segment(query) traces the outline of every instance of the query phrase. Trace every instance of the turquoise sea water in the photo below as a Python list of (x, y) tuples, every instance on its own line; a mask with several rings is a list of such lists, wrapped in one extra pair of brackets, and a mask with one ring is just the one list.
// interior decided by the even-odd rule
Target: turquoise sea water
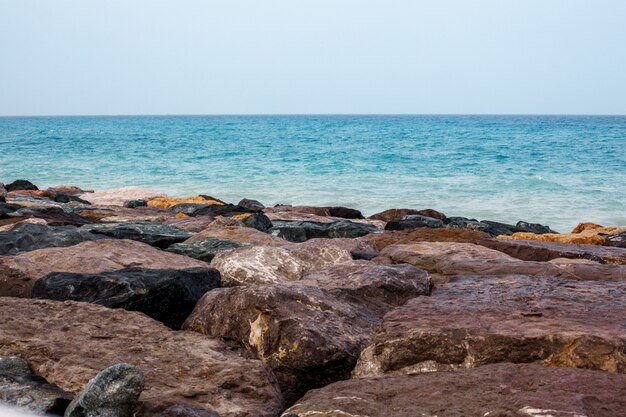
[(358, 208), (367, 214), (393, 207), (434, 208), (451, 215), (459, 215), (508, 222), (523, 220), (547, 224), (559, 231), (568, 231), (579, 221), (592, 221), (607, 224), (626, 224), (626, 117), (494, 116), (140, 116), (134, 117), (0, 117), (0, 182), (8, 182), (22, 177), (44, 187), (62, 183), (97, 189), (136, 185), (164, 191), (177, 196), (205, 193), (234, 202), (243, 197), (258, 199), (267, 205), (280, 204), (343, 205)]

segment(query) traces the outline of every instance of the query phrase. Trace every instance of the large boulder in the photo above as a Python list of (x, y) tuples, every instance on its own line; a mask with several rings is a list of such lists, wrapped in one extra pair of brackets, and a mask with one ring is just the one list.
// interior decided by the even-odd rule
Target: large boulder
[(155, 191), (135, 186), (129, 186), (116, 189), (111, 189), (98, 192), (89, 192), (78, 195), (78, 197), (89, 202), (94, 205), (103, 206), (111, 205), (112, 206), (122, 206), (127, 202), (133, 200), (149, 200), (160, 197), (166, 197), (165, 193)]
[(243, 198), (237, 205), (251, 211), (261, 211), (266, 208), (265, 207), (261, 202), (257, 201), (258, 200)]
[(93, 234), (85, 230), (79, 229), (73, 226), (51, 226), (24, 222), (18, 224), (9, 231), (4, 232), (0, 232), (0, 255), (13, 255), (23, 252), (50, 247), (62, 247), (71, 246), (82, 242), (101, 239), (105, 236)]
[(48, 205), (28, 205), (30, 206), (20, 208), (9, 215), (18, 218), (37, 218), (45, 220), (50, 225), (55, 225), (59, 226), (66, 225), (80, 226), (93, 223), (93, 221), (78, 214), (73, 212), (69, 212), (58, 206)]
[(442, 228), (446, 227), (445, 223), (441, 220), (434, 218), (421, 215), (406, 215), (408, 216), (403, 216), (400, 220), (388, 222), (385, 227), (385, 230), (392, 231), (396, 231), (409, 229), (413, 229), (425, 227), (432, 228)]
[(531, 364), (507, 364), (489, 365), (474, 369), (461, 370), (454, 372), (439, 372), (401, 377), (389, 377), (369, 379), (354, 379), (338, 382), (318, 390), (311, 391), (295, 405), (283, 413), (282, 417), (346, 417), (353, 416), (384, 417), (469, 416), (502, 417), (622, 417), (626, 408), (626, 375), (587, 370), (540, 366)]
[(88, 274), (61, 272), (55, 272), (38, 279), (33, 286), (32, 297), (62, 301), (68, 300), (88, 302), (103, 305), (110, 308), (123, 308), (127, 310), (140, 311), (174, 329), (178, 329), (193, 310), (197, 302), (206, 292), (221, 286), (220, 276), (217, 270), (209, 268), (169, 269), (152, 269), (133, 267), (110, 272), (104, 272), (96, 274)]
[(312, 244), (302, 243), (282, 247), (262, 246), (245, 247), (220, 253), (211, 261), (211, 266), (219, 270), (222, 276), (222, 281), (225, 286), (280, 283), (284, 282), (297, 281), (307, 272), (327, 266), (347, 261), (352, 260), (350, 252), (342, 247), (334, 246), (320, 246), (316, 241)]
[(176, 217), (166, 220), (164, 223), (192, 233), (198, 233), (202, 231), (208, 227), (215, 219), (209, 216), (202, 216), (190, 217), (186, 216), (180, 218)]
[(224, 203), (218, 200), (215, 200), (206, 196), (198, 195), (200, 196), (188, 197), (177, 198), (167, 197), (159, 197), (148, 200), (148, 205), (151, 207), (170, 209), (178, 205), (183, 204), (206, 205), (221, 205)]
[(357, 238), (372, 233), (377, 233), (381, 230), (370, 224), (354, 222), (346, 220), (330, 223), (318, 223), (302, 221), (290, 222), (280, 221), (274, 220), (270, 232), (274, 235), (292, 242), (303, 242), (315, 238)]
[(271, 372), (261, 361), (245, 359), (227, 349), (223, 343), (193, 332), (174, 331), (140, 313), (79, 302), (5, 298), (0, 298), (0, 355), (17, 355), (27, 360), (35, 373), (73, 394), (79, 394), (90, 380), (103, 369), (119, 363), (130, 363), (142, 370), (145, 376), (145, 388), (139, 399), (137, 417), (154, 416), (172, 405), (187, 404), (216, 411), (223, 417), (275, 417), (282, 408), (282, 397)]
[(18, 179), (11, 183), (7, 184), (4, 186), (8, 192), (10, 192), (20, 190), (39, 190), (39, 188), (28, 180), (20, 180)]
[(129, 364), (120, 363), (103, 370), (94, 377), (87, 385), (81, 394), (72, 401), (65, 412), (64, 417), (132, 417), (140, 395), (144, 387), (144, 375), (140, 368)]
[(176, 253), (210, 263), (217, 254), (228, 250), (251, 246), (251, 244), (241, 243), (233, 241), (214, 239), (201, 240), (203, 241), (187, 243), (179, 243), (169, 246), (166, 250), (169, 252)]
[(361, 239), (367, 242), (379, 251), (388, 246), (398, 244), (418, 242), (452, 242), (475, 243), (490, 236), (486, 233), (478, 231), (461, 229), (441, 229), (420, 228), (416, 229), (399, 231), (387, 231), (383, 233), (375, 234), (369, 234)]
[(89, 241), (65, 248), (47, 248), (32, 251), (13, 256), (0, 257), (0, 296), (30, 297), (32, 288), (36, 280), (52, 272), (98, 273), (112, 271), (132, 267), (143, 267), (155, 269), (180, 269), (198, 267), (206, 268), (208, 264), (188, 257), (162, 251), (140, 242), (125, 240), (103, 239), (104, 240)]
[(62, 415), (72, 399), (71, 395), (61, 389), (57, 386), (47, 383), (45, 379), (33, 374), (27, 362), (21, 358), (14, 356), (0, 356), (0, 404), (12, 406), (32, 412), (36, 414), (49, 414)]
[(446, 216), (442, 213), (432, 209), (414, 210), (416, 209), (389, 209), (382, 212), (373, 215), (369, 217), (369, 219), (380, 220), (386, 222), (398, 221), (402, 219), (402, 217), (409, 215), (420, 215), (429, 217), (441, 220), (445, 220)]
[(322, 217), (331, 217), (349, 219), (362, 219), (364, 218), (362, 214), (359, 210), (338, 206), (314, 207), (316, 206), (299, 206), (279, 205), (274, 207), (265, 209), (265, 213), (285, 213), (292, 212), (290, 213), (309, 214)]
[(109, 236), (116, 239), (126, 239), (139, 241), (159, 248), (164, 249), (173, 244), (182, 242), (190, 238), (193, 234), (173, 226), (154, 222), (140, 221), (133, 221), (131, 222), (105, 223), (95, 224), (84, 226), (80, 229), (93, 233)]
[(492, 277), (472, 276), (457, 279), (436, 289), (430, 297), (415, 298), (387, 314), (374, 342), (363, 352), (353, 375), (360, 377), (371, 377), (386, 374), (403, 374), (474, 367), (497, 362), (539, 362), (547, 365), (594, 369), (626, 373), (626, 330), (623, 325), (626, 312), (626, 282), (579, 282), (560, 279), (517, 276)]
[(202, 231), (184, 242), (191, 243), (209, 239), (218, 239), (234, 241), (242, 243), (249, 243), (258, 245), (279, 246), (289, 244), (289, 242), (280, 238), (260, 231), (256, 229), (245, 226), (241, 220), (228, 218), (218, 218)]
[(530, 232), (526, 232), (514, 233), (510, 236), (499, 236), (500, 239), (525, 240), (534, 240), (550, 242), (577, 244), (610, 245), (609, 236), (621, 233), (626, 232), (626, 227), (606, 227), (591, 223), (580, 223), (568, 234), (549, 233), (543, 234), (538, 234)]

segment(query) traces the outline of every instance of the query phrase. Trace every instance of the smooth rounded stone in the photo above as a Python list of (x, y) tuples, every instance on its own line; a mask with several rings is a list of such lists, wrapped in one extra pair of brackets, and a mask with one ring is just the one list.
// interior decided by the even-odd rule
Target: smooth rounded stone
[(217, 413), (201, 408), (188, 405), (176, 405), (169, 407), (159, 414), (157, 417), (220, 417)]
[(159, 192), (136, 186), (128, 186), (130, 187), (125, 187), (97, 192), (87, 192), (78, 196), (80, 198), (89, 202), (93, 205), (104, 206), (110, 205), (113, 206), (123, 206), (127, 201), (136, 200), (149, 200), (160, 197), (166, 197), (166, 193)]
[(441, 220), (445, 220), (446, 218), (445, 214), (432, 209), (414, 210), (416, 209), (389, 209), (382, 212), (373, 215), (369, 217), (369, 219), (380, 220), (386, 222), (398, 221), (402, 219), (402, 217), (409, 215), (420, 215), (429, 217)]
[(8, 192), (10, 192), (20, 190), (39, 190), (38, 187), (29, 181), (25, 180), (17, 180), (13, 182), (4, 186)]
[(419, 417), (442, 416), (529, 417), (623, 417), (626, 409), (626, 375), (596, 371), (543, 366), (531, 364), (518, 364), (502, 363), (451, 372), (438, 372), (409, 376), (366, 379), (354, 379), (338, 382), (320, 389), (311, 391), (295, 405), (284, 412), (282, 417)]
[(366, 306), (371, 310), (383, 314), (393, 308), (401, 305), (410, 299), (419, 296), (430, 294), (432, 284), (427, 272), (406, 264), (392, 265), (381, 265), (361, 260), (341, 263), (317, 270), (304, 275), (298, 284), (315, 286), (326, 290), (341, 299)]
[(21, 358), (14, 356), (0, 356), (0, 405), (8, 405), (37, 414), (47, 414), (62, 415), (72, 399), (71, 395), (61, 389), (57, 386), (47, 383), (45, 379), (33, 374), (27, 362)]
[(57, 206), (45, 205), (40, 206), (29, 206), (21, 208), (13, 212), (10, 216), (17, 217), (28, 217), (44, 219), (50, 225), (62, 226), (65, 225), (80, 226), (93, 223), (93, 221), (83, 217), (76, 213), (68, 212)]
[(88, 274), (61, 272), (53, 272), (37, 280), (32, 288), (32, 298), (47, 299), (60, 301), (71, 300), (98, 304), (111, 308), (122, 308), (128, 310), (141, 312), (173, 329), (178, 329), (193, 310), (197, 302), (205, 293), (221, 286), (220, 274), (217, 270), (209, 268), (167, 269), (152, 269), (133, 267), (114, 271), (95, 274)]
[(128, 208), (147, 207), (148, 205), (147, 201), (145, 200), (137, 199), (139, 200), (131, 200), (124, 203), (124, 207)]
[[(219, 289), (206, 294), (198, 303), (194, 311), (184, 324), (184, 329), (198, 332), (227, 341), (250, 357), (258, 357), (271, 367), (277, 377), (286, 402), (290, 405), (310, 389), (320, 387), (337, 380), (349, 378), (360, 352), (371, 339), (374, 327), (380, 322), (380, 318), (362, 306), (346, 302), (319, 288), (297, 284), (289, 286), (279, 285), (264, 285)], [(224, 311), (231, 312), (224, 316)]]
[(231, 351), (221, 342), (193, 332), (174, 331), (142, 314), (121, 309), (110, 309), (100, 305), (68, 301), (62, 302), (46, 300), (21, 299), (0, 297), (0, 355), (17, 355), (28, 361), (35, 373), (73, 394), (79, 394), (88, 382), (103, 369), (120, 362), (133, 364), (142, 370), (145, 376), (145, 389), (140, 397), (136, 417), (150, 417), (175, 404), (186, 404), (213, 410), (223, 417), (275, 417), (283, 409), (281, 395), (272, 372), (261, 361), (246, 359)]
[(154, 222), (134, 221), (129, 222), (109, 223), (103, 223), (84, 226), (81, 229), (89, 232), (96, 233), (112, 237), (116, 239), (126, 239), (139, 241), (159, 248), (164, 249), (173, 244), (182, 242), (190, 238), (193, 234), (173, 226)]
[(261, 211), (266, 208), (265, 207), (261, 202), (257, 201), (258, 200), (243, 198), (237, 205), (251, 211)]
[(245, 226), (253, 228), (261, 231), (267, 233), (269, 233), (273, 225), (270, 219), (265, 215), (260, 212), (258, 213), (254, 213), (248, 216), (244, 219), (242, 221)]
[(181, 218), (174, 217), (163, 222), (165, 224), (171, 225), (180, 229), (190, 232), (194, 233), (198, 233), (207, 228), (215, 219), (211, 217), (207, 216), (203, 216), (189, 217), (186, 216)]
[(355, 238), (364, 236), (370, 233), (377, 233), (381, 230), (372, 225), (354, 222), (347, 220), (343, 220), (338, 222), (330, 223), (296, 222), (273, 221), (273, 226), (269, 232), (274, 235), (292, 242), (303, 242), (310, 239), (317, 238)]
[(208, 239), (206, 240), (189, 243), (179, 243), (169, 246), (166, 251), (183, 255), (210, 263), (217, 254), (228, 250), (251, 246), (251, 244), (247, 244), (234, 241), (215, 239)]
[(64, 417), (132, 417), (140, 395), (144, 388), (144, 375), (140, 368), (129, 364), (120, 363), (103, 370), (88, 383), (83, 392), (72, 401), (65, 412)]
[(435, 218), (419, 215), (405, 215), (400, 220), (388, 222), (385, 227), (385, 230), (395, 231), (400, 230), (413, 229), (422, 227), (435, 228), (442, 228), (446, 227), (443, 221)]
[(12, 296), (17, 297), (30, 297), (33, 285), (36, 280), (52, 272), (98, 273), (112, 271), (132, 267), (143, 267), (155, 269), (181, 269), (199, 267), (205, 268), (209, 265), (204, 262), (180, 255), (162, 251), (143, 243), (129, 240), (104, 239), (84, 242), (69, 247), (40, 249), (11, 256), (0, 257), (0, 297)]
[(359, 377), (371, 377), (386, 374), (403, 374), (475, 367), (498, 362), (537, 362), (552, 366), (594, 369), (622, 373), (626, 372), (626, 329), (623, 324), (626, 316), (626, 282), (571, 281), (555, 278), (542, 278), (523, 276), (507, 276), (497, 277), (469, 276), (456, 279), (437, 288), (430, 297), (422, 297), (411, 300), (387, 314), (374, 342), (363, 351), (353, 375)]
[(342, 262), (352, 260), (350, 252), (340, 246), (320, 246), (318, 242), (308, 243), (294, 244), (281, 247), (257, 246), (235, 249), (217, 254), (210, 265), (219, 270), (222, 276), (222, 281), (225, 286), (232, 286), (279, 283), (299, 280), (306, 272)]
[(484, 239), (489, 238), (489, 235), (483, 232), (463, 229), (441, 229), (420, 228), (400, 231), (387, 231), (377, 234), (370, 234), (360, 239), (370, 244), (377, 250), (381, 250), (388, 246), (392, 245), (419, 242), (451, 242), (474, 243)]
[(218, 218), (202, 231), (184, 242), (189, 243), (210, 239), (218, 239), (236, 241), (242, 243), (249, 243), (258, 245), (275, 246), (282, 246), (290, 243), (285, 240), (246, 226), (240, 220), (229, 218)]
[(213, 205), (222, 205), (224, 202), (210, 198), (206, 196), (194, 196), (192, 197), (184, 197), (180, 198), (166, 197), (160, 197), (151, 199), (148, 203), (149, 206), (154, 207), (165, 209), (171, 209), (174, 207), (184, 204), (200, 206)]
[(86, 241), (101, 239), (106, 238), (72, 226), (52, 226), (23, 222), (15, 225), (10, 231), (0, 232), (0, 255), (5, 256), (50, 247), (64, 247), (71, 246)]
[(608, 247), (595, 245), (577, 244), (567, 244), (552, 242), (548, 242), (529, 240), (514, 240), (486, 239), (476, 243), (488, 248), (500, 251), (519, 259), (527, 261), (548, 261), (559, 258), (586, 259), (602, 263), (626, 265), (626, 248)]

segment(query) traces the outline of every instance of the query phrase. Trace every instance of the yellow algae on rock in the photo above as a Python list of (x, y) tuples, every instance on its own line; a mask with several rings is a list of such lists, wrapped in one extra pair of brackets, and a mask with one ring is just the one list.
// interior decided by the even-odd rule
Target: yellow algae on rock
[(177, 198), (163, 197), (159, 197), (152, 199), (148, 201), (148, 206), (153, 207), (159, 208), (168, 209), (178, 204), (188, 203), (195, 204), (223, 205), (222, 202), (210, 199), (200, 196), (196, 196), (192, 197), (185, 197)]
[(243, 220), (250, 216), (251, 216), (252, 213), (243, 213), (238, 215), (232, 216), (232, 217), (236, 219)]

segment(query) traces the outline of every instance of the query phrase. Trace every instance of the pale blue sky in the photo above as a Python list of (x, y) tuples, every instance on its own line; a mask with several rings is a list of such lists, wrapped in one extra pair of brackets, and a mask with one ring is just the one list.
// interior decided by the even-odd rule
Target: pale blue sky
[(626, 0), (374, 0), (225, 0), (221, 1), (197, 0), (0, 0), (0, 115), (101, 114), (437, 113), (626, 114)]

